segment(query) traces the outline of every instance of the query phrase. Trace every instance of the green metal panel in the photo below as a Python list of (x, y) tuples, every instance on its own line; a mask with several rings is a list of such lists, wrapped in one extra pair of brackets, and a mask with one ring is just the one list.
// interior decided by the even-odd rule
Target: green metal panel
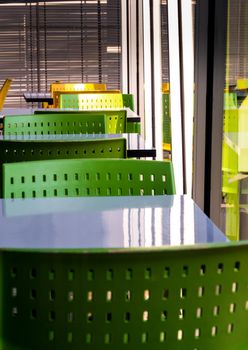
[(163, 143), (170, 144), (171, 144), (171, 127), (170, 108), (170, 97), (169, 93), (163, 93), (162, 96), (162, 104), (163, 122)]
[(106, 196), (151, 195), (174, 194), (175, 189), (172, 165), (170, 162), (120, 159), (69, 159), (65, 160), (49, 160), (28, 162), (10, 163), (3, 164), (3, 198), (61, 197), (90, 196)]
[(103, 250), (98, 252), (77, 250), (59, 251), (1, 251), (0, 256), (2, 275), (1, 287), (2, 293), (2, 316), (3, 322), (1, 338), (3, 349), (34, 350), (52, 350), (56, 349), (71, 350), (85, 349), (136, 350), (147, 349), (196, 350), (248, 350), (248, 313), (247, 286), (248, 242), (241, 244), (229, 244), (217, 246), (212, 245), (154, 249)]
[(123, 106), (127, 108), (130, 108), (133, 112), (134, 110), (134, 98), (133, 94), (122, 94), (123, 102)]
[(105, 114), (97, 115), (83, 115), (55, 114), (41, 114), (39, 115), (26, 115), (8, 116), (4, 117), (4, 135), (26, 135), (53, 134), (102, 134), (106, 133), (107, 129), (107, 123)]
[[(237, 97), (237, 93), (224, 93), (224, 118), (223, 129), (224, 133), (233, 132), (238, 132), (238, 116)], [(236, 152), (228, 145), (224, 139), (223, 145), (222, 156), (222, 167), (223, 171), (228, 172), (233, 174), (237, 173), (238, 165), (238, 156)]]
[(23, 141), (11, 140), (0, 140), (0, 163), (8, 163), (26, 161), (57, 159), (89, 158), (126, 158), (126, 139), (122, 138), (115, 138), (111, 139), (81, 140), (74, 141), (68, 140), (60, 140), (62, 141), (52, 140), (41, 141), (35, 140), (30, 141), (28, 140)]
[(38, 115), (43, 114), (41, 115), (48, 114), (63, 114), (68, 115), (68, 118), (71, 117), (73, 118), (74, 115), (78, 115), (82, 116), (86, 115), (88, 116), (93, 115), (101, 115), (104, 113), (105, 117), (106, 115), (107, 125), (107, 133), (111, 134), (112, 133), (125, 133), (127, 129), (127, 114), (126, 110), (115, 110), (93, 111), (84, 110), (78, 111), (65, 111), (63, 110), (59, 111), (57, 110), (53, 111), (52, 109), (49, 111), (44, 111), (40, 110), (33, 112)]
[[(240, 106), (238, 111), (239, 119), (238, 129), (239, 133), (247, 133), (248, 131), (248, 97), (246, 93), (246, 96), (242, 102)], [(243, 146), (239, 148), (241, 149), (240, 150), (238, 158), (238, 168), (239, 172), (248, 172), (248, 148)]]
[(100, 109), (119, 108), (123, 108), (123, 103), (122, 94), (118, 93), (102, 93), (96, 94), (98, 93), (89, 94), (91, 93), (77, 94), (68, 94), (64, 93), (60, 94), (59, 103), (59, 108), (71, 108), (83, 110), (88, 109)]
[(108, 133), (140, 133), (140, 123), (138, 122), (129, 122), (127, 119), (127, 114), (126, 110), (115, 110), (93, 111), (84, 110), (78, 111), (66, 111), (62, 110), (60, 111), (56, 110), (54, 111), (51, 109), (50, 111), (46, 111), (38, 110), (33, 113), (36, 114), (55, 114), (53, 113), (61, 114), (59, 113), (73, 115), (74, 113), (77, 114), (82, 115), (86, 114), (91, 115), (89, 114), (98, 115), (103, 113), (106, 115), (107, 119), (107, 123)]
[[(239, 195), (238, 193), (239, 189), (238, 185), (238, 181), (232, 181), (232, 178), (237, 174), (238, 170), (238, 155), (236, 151), (227, 143), (225, 137), (222, 146), (222, 169), (223, 173), (222, 178), (222, 191), (225, 197), (225, 213), (226, 223), (225, 232), (229, 239), (234, 240), (239, 240)], [(237, 94), (232, 92), (224, 93), (224, 116), (223, 131), (224, 133), (233, 132), (238, 132), (238, 111)]]
[[(239, 240), (239, 236), (240, 219), (239, 214), (240, 216), (239, 209), (240, 211), (239, 202), (239, 194), (238, 192), (236, 193), (227, 193), (225, 194), (226, 216), (226, 226), (225, 233), (228, 238), (229, 239), (235, 241)], [(238, 186), (238, 181), (236, 181), (236, 185)]]
[(140, 122), (127, 122), (127, 133), (136, 133), (140, 134)]

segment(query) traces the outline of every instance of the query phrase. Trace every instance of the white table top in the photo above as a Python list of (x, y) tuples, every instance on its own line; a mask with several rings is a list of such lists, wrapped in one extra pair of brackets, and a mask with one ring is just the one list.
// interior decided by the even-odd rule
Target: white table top
[(133, 197), (103, 197), (65, 198), (0, 200), (0, 248), (82, 248), (86, 249), (99, 248), (158, 247), (163, 246), (192, 245), (202, 243), (225, 242), (226, 237), (188, 196), (147, 196)]
[[(47, 112), (49, 113), (54, 112), (54, 113), (63, 111), (68, 112), (79, 112), (83, 110), (68, 108), (64, 109), (56, 108), (52, 108), (48, 109), (44, 108), (3, 108), (1, 112), (0, 111), (0, 116), (11, 115), (17, 115), (34, 114), (35, 111)], [(129, 108), (119, 108), (117, 109), (103, 109), (100, 111), (113, 111), (126, 110), (127, 114), (127, 118), (130, 122), (132, 119), (136, 119), (138, 118), (140, 119), (139, 115), (138, 115)], [(86, 111), (91, 112), (97, 110), (86, 109), (88, 110), (84, 110), (84, 112)]]

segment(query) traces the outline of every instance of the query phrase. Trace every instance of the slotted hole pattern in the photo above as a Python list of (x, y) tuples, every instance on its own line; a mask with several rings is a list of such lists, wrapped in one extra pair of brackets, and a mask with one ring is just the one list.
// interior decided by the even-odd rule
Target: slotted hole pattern
[[(114, 350), (118, 344), (164, 344), (171, 348), (178, 343), (187, 348), (190, 336), (192, 349), (199, 349), (208, 343), (208, 338), (220, 345), (225, 336), (232, 347), (241, 337), (243, 343), (248, 336), (243, 332), (244, 322), (248, 316), (247, 281), (246, 270), (242, 269), (243, 261), (230, 261), (230, 254), (221, 263), (221, 274), (218, 259), (220, 254), (213, 252), (211, 256), (199, 250), (199, 256), (192, 256), (192, 251), (187, 254), (182, 250), (180, 257), (176, 256), (170, 263), (171, 255), (148, 253), (141, 259), (142, 255), (124, 254), (100, 254), (62, 253), (11, 253), (4, 265), (8, 272), (9, 301), (6, 303), (10, 318), (21, 324), (28, 318), (38, 330), (37, 341), (43, 336), (43, 323), (47, 322), (45, 329), (47, 342), (52, 342), (89, 344), (95, 347), (98, 344), (112, 345)], [(241, 252), (240, 260), (246, 260), (246, 252)], [(18, 335), (22, 330), (17, 327), (15, 331)], [(61, 327), (65, 330), (62, 334), (57, 330)], [(63, 299), (63, 309), (59, 304)], [(116, 331), (111, 331), (114, 324)], [(223, 277), (228, 273), (228, 279)]]
[[(78, 159), (61, 160), (50, 160), (38, 162), (21, 162), (9, 164), (4, 164), (4, 198), (25, 198), (54, 197), (97, 196), (142, 195), (161, 195), (174, 192), (173, 182), (163, 183), (162, 178), (164, 172), (171, 172), (170, 165), (163, 162), (156, 161), (114, 160), (102, 160), (86, 159), (82, 161)], [(154, 181), (150, 181), (148, 176), (144, 175), (156, 170), (157, 174)], [(141, 172), (145, 180), (140, 181), (140, 176)], [(105, 170), (110, 167), (114, 170), (110, 172)], [(147, 271), (147, 278), (149, 278), (149, 272)], [(129, 170), (133, 168), (132, 172)]]

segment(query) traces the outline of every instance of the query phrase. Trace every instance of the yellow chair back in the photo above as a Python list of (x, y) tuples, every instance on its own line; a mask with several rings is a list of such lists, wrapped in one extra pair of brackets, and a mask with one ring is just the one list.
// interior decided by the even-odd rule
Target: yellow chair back
[(5, 100), (6, 97), (12, 81), (11, 79), (6, 79), (0, 91), (0, 110), (2, 110)]

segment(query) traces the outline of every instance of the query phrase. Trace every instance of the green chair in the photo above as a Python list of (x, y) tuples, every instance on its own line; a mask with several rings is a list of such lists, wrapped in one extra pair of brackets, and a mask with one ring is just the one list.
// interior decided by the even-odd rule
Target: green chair
[(67, 139), (55, 140), (0, 140), (0, 163), (9, 163), (27, 161), (55, 159), (91, 158), (126, 158), (126, 138), (96, 139), (91, 139), (87, 140), (83, 139), (72, 140), (69, 138)]
[(132, 349), (207, 350), (211, 349), (240, 350), (248, 350), (248, 307), (247, 286), (248, 242), (212, 245), (148, 249), (123, 249), (81, 250), (1, 251), (1, 259), (2, 297), (4, 301), (2, 308), (2, 340), (3, 348), (25, 350), (61, 349), (66, 350), (91, 349)]
[[(128, 107), (133, 110), (134, 106), (134, 102), (132, 94), (110, 93), (86, 93), (82, 94), (78, 93), (73, 94), (71, 93), (61, 93), (59, 97), (59, 108), (68, 108), (73, 109), (86, 110), (91, 109), (89, 110), (114, 109), (119, 109), (124, 107)], [(134, 133), (140, 132), (140, 123), (127, 123), (127, 132)]]
[(107, 124), (106, 117), (103, 113), (100, 115), (73, 115), (71, 116), (67, 114), (53, 114), (31, 115), (5, 116), (3, 122), (4, 120), (4, 135), (18, 135), (63, 134), (102, 134), (107, 133)]
[(28, 162), (10, 163), (5, 163), (2, 165), (3, 187), (3, 198), (10, 198), (61, 197), (90, 196), (118, 196), (141, 195), (153, 195), (174, 194), (175, 190), (172, 164), (168, 162), (120, 159), (64, 159), (62, 160), (49, 160)]
[(122, 94), (123, 104), (124, 107), (129, 108), (133, 111), (134, 111), (134, 98), (133, 94)]
[(71, 108), (83, 110), (88, 109), (92, 110), (93, 109), (104, 109), (117, 108), (115, 109), (123, 108), (123, 101), (122, 94), (120, 93), (67, 93), (61, 92), (59, 98), (59, 108)]
[(90, 117), (90, 115), (101, 115), (103, 114), (103, 112), (106, 117), (107, 128), (106, 133), (111, 134), (121, 133), (125, 133), (127, 128), (127, 114), (126, 110), (121, 109), (117, 110), (92, 111), (84, 110), (79, 111), (75, 111), (57, 110), (52, 109), (48, 110), (38, 110), (34, 112), (35, 115), (46, 114), (54, 115), (58, 114), (63, 114), (68, 116), (68, 118), (74, 118), (75, 115), (85, 116), (86, 115)]
[(167, 92), (162, 94), (162, 105), (163, 125), (163, 142), (165, 150), (171, 150), (171, 127), (170, 108), (170, 97), (169, 92)]

